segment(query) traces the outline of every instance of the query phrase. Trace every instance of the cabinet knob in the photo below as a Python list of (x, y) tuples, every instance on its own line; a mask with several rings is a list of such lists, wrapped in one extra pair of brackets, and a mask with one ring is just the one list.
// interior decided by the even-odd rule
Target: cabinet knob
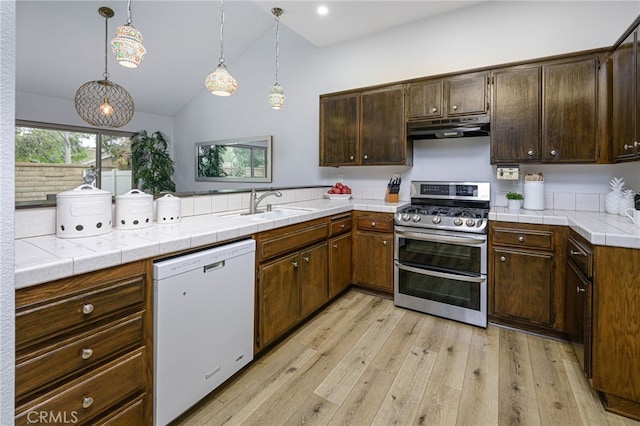
[(518, 241), (520, 242), (524, 242), (525, 240), (524, 235), (523, 237), (522, 235), (518, 237)]
[(87, 408), (91, 407), (94, 401), (95, 400), (91, 397), (83, 397), (82, 402), (82, 406), (83, 408)]
[(338, 249), (338, 245), (337, 244), (333, 244), (333, 248), (336, 249)]
[(587, 256), (586, 253), (579, 251), (570, 250), (570, 255), (575, 256)]
[(584, 292), (585, 292), (585, 288), (582, 288), (578, 286), (576, 288), (577, 293)]
[(634, 147), (638, 147), (640, 144), (640, 142), (636, 141), (634, 141)]
[(431, 109), (431, 113), (436, 113), (438, 111), (436, 107), (432, 107)]
[(376, 222), (371, 222), (371, 226), (375, 228), (376, 226)]
[(298, 267), (298, 263), (299, 262), (295, 261), (293, 262), (292, 263), (293, 267), (296, 268)]
[(310, 257), (306, 256), (307, 257), (303, 257), (303, 260), (308, 263), (310, 261)]
[(90, 358), (91, 357), (93, 353), (93, 349), (89, 348), (83, 348), (81, 354), (81, 358), (85, 360)]
[(345, 224), (340, 224), (340, 228), (343, 229), (345, 228)]
[(529, 150), (527, 153), (528, 156), (532, 157), (534, 155), (534, 151), (533, 150)]
[(550, 155), (555, 157), (556, 155), (557, 157), (557, 151), (555, 150), (551, 150), (550, 153)]
[(388, 244), (389, 243), (385, 240), (383, 240), (382, 243), (384, 246), (387, 246)]
[(453, 105), (452, 108), (455, 112), (458, 108), (458, 106), (457, 105)]
[(626, 150), (634, 148), (634, 145), (626, 144), (625, 143), (624, 148), (625, 152)]
[(506, 261), (506, 257), (505, 256), (501, 256), (500, 259), (501, 262), (505, 262)]
[(354, 156), (350, 156), (349, 158), (352, 162), (354, 160)]
[(85, 316), (93, 312), (94, 308), (94, 306), (90, 303), (88, 303), (84, 305), (83, 304), (82, 311)]
[(365, 160), (369, 159), (368, 158), (368, 155), (364, 155), (363, 158)]

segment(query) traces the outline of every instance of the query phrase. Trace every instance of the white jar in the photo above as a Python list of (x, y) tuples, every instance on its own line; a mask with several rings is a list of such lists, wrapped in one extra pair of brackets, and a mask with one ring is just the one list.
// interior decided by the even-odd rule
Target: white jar
[(524, 181), (523, 193), (524, 199), (523, 208), (529, 210), (545, 210), (545, 202), (544, 181)]
[(85, 184), (70, 190), (56, 194), (56, 236), (60, 238), (74, 238), (96, 236), (112, 232), (112, 194), (108, 191), (96, 188), (91, 185)]
[(136, 189), (134, 189), (122, 195), (116, 196), (116, 202), (115, 225), (116, 229), (139, 229), (148, 227), (153, 225), (152, 215), (153, 213), (153, 196)]
[(166, 194), (165, 196), (161, 197), (156, 200), (157, 207), (156, 216), (156, 222), (160, 224), (169, 223), (176, 223), (181, 221), (181, 199), (170, 194)]

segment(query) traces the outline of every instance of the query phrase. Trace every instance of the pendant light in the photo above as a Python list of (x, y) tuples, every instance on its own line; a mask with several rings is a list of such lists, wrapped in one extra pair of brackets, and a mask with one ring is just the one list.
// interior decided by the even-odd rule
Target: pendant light
[(207, 76), (205, 83), (206, 88), (213, 94), (219, 96), (229, 96), (237, 90), (238, 84), (228, 71), (224, 63), (223, 45), (224, 17), (224, 0), (221, 0), (221, 13), (220, 36), (220, 57), (218, 65), (215, 71)]
[(279, 85), (278, 81), (279, 73), (279, 23), (280, 17), (283, 13), (283, 9), (275, 7), (271, 11), (276, 20), (276, 27), (275, 68), (275, 84), (270, 89), (268, 97), (269, 104), (272, 109), (280, 110), (284, 106), (285, 98), (283, 87)]
[(100, 127), (116, 128), (124, 126), (131, 120), (135, 110), (133, 99), (124, 88), (108, 80), (109, 75), (107, 65), (108, 29), (108, 19), (114, 16), (113, 10), (107, 7), (100, 7), (98, 11), (99, 15), (105, 18), (104, 69), (103, 80), (91, 81), (84, 84), (77, 90), (75, 97), (75, 104), (76, 110), (82, 119), (93, 126)]
[(146, 53), (146, 48), (144, 47), (142, 34), (132, 25), (131, 10), (131, 0), (128, 0), (127, 10), (128, 14), (127, 23), (116, 28), (116, 36), (111, 42), (112, 51), (116, 56), (118, 63), (123, 66), (130, 68), (136, 68), (140, 63), (143, 57)]

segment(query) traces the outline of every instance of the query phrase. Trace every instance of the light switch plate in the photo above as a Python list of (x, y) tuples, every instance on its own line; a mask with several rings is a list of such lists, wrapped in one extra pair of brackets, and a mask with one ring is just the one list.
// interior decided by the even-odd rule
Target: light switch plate
[(500, 180), (518, 180), (519, 178), (519, 168), (517, 167), (498, 167), (497, 170), (497, 179)]

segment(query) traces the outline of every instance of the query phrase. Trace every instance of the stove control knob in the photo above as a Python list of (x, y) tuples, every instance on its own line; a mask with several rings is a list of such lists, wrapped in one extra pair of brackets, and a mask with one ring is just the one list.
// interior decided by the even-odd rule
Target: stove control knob
[(408, 213), (404, 213), (402, 216), (402, 220), (405, 221), (409, 221), (410, 219), (410, 215)]
[(413, 215), (412, 218), (413, 222), (419, 222), (421, 220), (421, 216), (417, 214)]
[(437, 215), (432, 218), (432, 222), (435, 224), (438, 224), (442, 221), (441, 220), (440, 216), (437, 216)]
[(459, 226), (461, 226), (463, 224), (463, 220), (459, 217), (454, 220), (454, 225)]
[(466, 221), (466, 225), (471, 227), (475, 225), (475, 221), (472, 219), (467, 219)]

